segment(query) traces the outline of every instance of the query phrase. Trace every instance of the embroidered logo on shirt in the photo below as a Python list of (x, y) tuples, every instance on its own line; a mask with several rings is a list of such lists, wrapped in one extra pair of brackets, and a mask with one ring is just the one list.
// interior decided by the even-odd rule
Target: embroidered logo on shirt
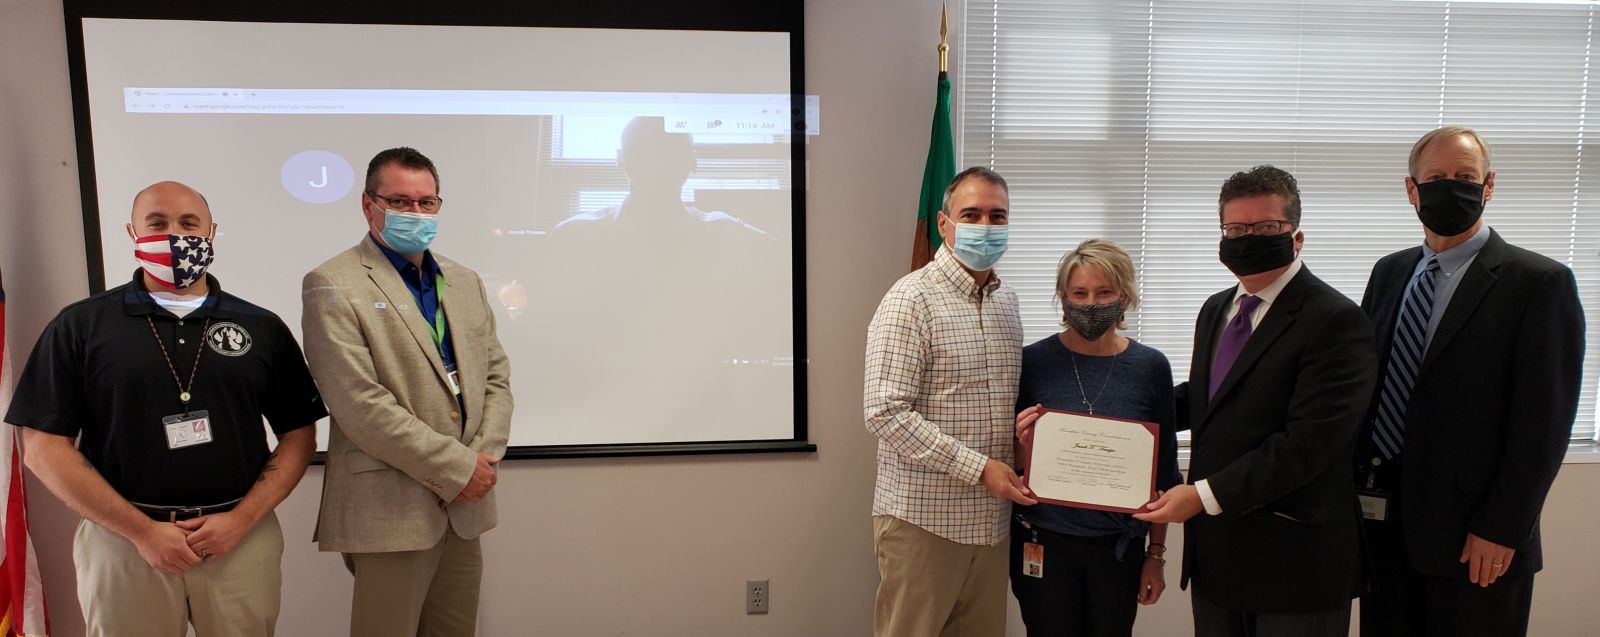
[(205, 340), (209, 347), (215, 352), (222, 355), (233, 357), (241, 356), (249, 351), (252, 345), (252, 338), (244, 328), (232, 322), (221, 322), (213, 325), (206, 334)]

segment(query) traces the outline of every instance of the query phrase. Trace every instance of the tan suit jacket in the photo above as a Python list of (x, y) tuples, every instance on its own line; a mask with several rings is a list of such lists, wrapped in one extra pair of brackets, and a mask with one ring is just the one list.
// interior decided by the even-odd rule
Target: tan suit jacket
[(321, 505), (315, 536), (321, 550), (354, 553), (424, 550), (435, 545), (449, 527), (465, 540), (474, 538), (498, 524), (493, 490), (481, 502), (448, 504), (463, 490), (475, 469), (477, 452), (501, 458), (507, 445), (513, 404), (509, 382), (509, 362), (499, 342), (494, 318), (481, 280), (475, 272), (435, 254), (445, 280), (442, 296), (466, 411), (465, 422), (453, 396), (441, 357), (414, 297), (394, 267), (369, 236), (323, 264), (303, 277), (303, 328), (306, 357), (332, 418)]

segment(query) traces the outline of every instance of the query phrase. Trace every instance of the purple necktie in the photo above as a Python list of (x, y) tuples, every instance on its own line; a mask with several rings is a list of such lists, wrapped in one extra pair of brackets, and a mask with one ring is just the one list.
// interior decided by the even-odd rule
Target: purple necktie
[(1240, 308), (1237, 314), (1225, 327), (1214, 358), (1210, 378), (1209, 397), (1214, 397), (1224, 378), (1238, 357), (1252, 333), (1252, 314), (1262, 300), (1258, 296), (1244, 295), (1240, 299)]

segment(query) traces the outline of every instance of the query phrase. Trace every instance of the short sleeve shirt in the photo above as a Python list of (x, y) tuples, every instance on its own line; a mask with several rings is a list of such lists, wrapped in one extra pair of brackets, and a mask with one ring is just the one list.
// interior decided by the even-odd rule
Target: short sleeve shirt
[[(78, 449), (119, 494), (134, 503), (167, 506), (218, 505), (244, 496), (259, 477), (269, 455), (263, 418), (277, 435), (312, 425), (327, 414), (294, 336), (277, 315), (223, 291), (216, 278), (208, 275), (210, 294), (201, 307), (181, 319), (158, 305), (144, 287), (141, 272), (135, 272), (133, 281), (66, 307), (43, 331), (20, 376), (5, 422), (78, 439)], [(209, 443), (169, 449), (163, 418), (185, 413), (181, 385), (187, 385), (193, 371), (188, 411), (206, 410), (214, 439)]]

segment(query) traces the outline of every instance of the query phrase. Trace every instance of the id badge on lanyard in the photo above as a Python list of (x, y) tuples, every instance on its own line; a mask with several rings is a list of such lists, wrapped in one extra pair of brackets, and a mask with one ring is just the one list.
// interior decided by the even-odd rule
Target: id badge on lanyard
[(213, 442), (211, 421), (207, 410), (197, 410), (166, 416), (162, 418), (169, 449), (173, 450)]
[[(444, 275), (440, 271), (436, 276), (434, 292), (436, 301), (436, 306), (434, 316), (428, 326), (442, 361), (444, 354), (444, 348), (443, 344), (447, 326), (443, 305), (441, 290), (445, 284)], [(446, 365), (447, 377), (453, 395), (459, 397), (462, 393), (459, 381), (459, 374), (454, 365)]]
[(1016, 517), (1023, 527), (1032, 533), (1031, 541), (1025, 542), (1023, 548), (1022, 574), (1026, 576), (1040, 579), (1044, 579), (1044, 548), (1039, 539), (1038, 531), (1025, 519), (1020, 514)]
[(1373, 457), (1367, 469), (1364, 487), (1358, 490), (1358, 496), (1362, 517), (1367, 520), (1380, 521), (1387, 521), (1387, 511), (1390, 495), (1386, 490), (1379, 489), (1376, 484), (1376, 477), (1377, 467), (1383, 462), (1379, 457)]
[(209, 331), (210, 317), (206, 319), (201, 331), (201, 342), (196, 344), (196, 354), (191, 367), (187, 383), (182, 382), (162, 339), (156, 329), (152, 320), (147, 316), (147, 322), (162, 354), (164, 360), (179, 390), (178, 398), (183, 408), (183, 412), (163, 417), (162, 422), (168, 448), (172, 450), (210, 443), (213, 439), (213, 427), (207, 410), (190, 410), (191, 393), (205, 347), (203, 340)]

